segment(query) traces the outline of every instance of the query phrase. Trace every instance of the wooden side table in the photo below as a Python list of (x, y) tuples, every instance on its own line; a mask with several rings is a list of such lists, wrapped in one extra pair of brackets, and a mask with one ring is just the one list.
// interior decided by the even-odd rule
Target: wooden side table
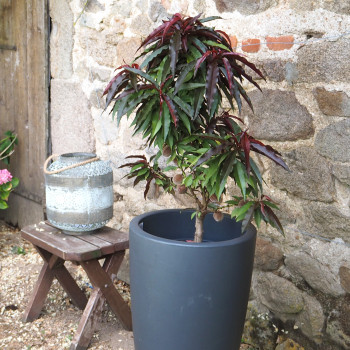
[[(28, 305), (24, 314), (23, 321), (29, 322), (39, 317), (41, 311), (54, 278), (56, 277), (74, 304), (84, 311), (69, 350), (77, 349), (82, 350), (88, 347), (101, 315), (105, 299), (113, 311), (117, 315), (126, 330), (132, 330), (132, 325), (130, 308), (115, 288), (111, 276), (117, 274), (125, 253), (129, 245), (129, 239), (128, 234), (108, 227), (100, 228), (95, 234), (76, 236), (66, 235), (46, 222), (41, 223), (25, 227), (21, 231), (22, 238), (32, 243), (43, 259), (44, 263)], [(93, 287), (89, 301), (78, 286), (64, 265), (65, 261), (72, 261), (80, 264), (86, 272)], [(102, 267), (99, 263), (99, 259), (105, 259)]]

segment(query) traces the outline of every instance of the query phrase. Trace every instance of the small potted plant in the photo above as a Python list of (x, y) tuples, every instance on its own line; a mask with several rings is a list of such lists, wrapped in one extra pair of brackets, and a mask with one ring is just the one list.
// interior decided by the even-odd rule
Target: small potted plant
[[(287, 169), (278, 152), (249, 135), (242, 119), (232, 111), (241, 111), (243, 100), (253, 109), (252, 104), (242, 84), (244, 79), (259, 88), (248, 72), (254, 72), (263, 78), (261, 71), (243, 56), (234, 51), (227, 33), (205, 26), (205, 22), (219, 18), (186, 17), (176, 14), (152, 32), (142, 43), (143, 52), (129, 65), (121, 66), (105, 90), (107, 107), (112, 104), (111, 114), (118, 124), (124, 115), (133, 115), (132, 125), (136, 134), (140, 133), (149, 146), (156, 146), (159, 151), (149, 159), (142, 155), (132, 155), (125, 167), (131, 167), (128, 177), (134, 179), (134, 184), (145, 181), (145, 198), (153, 181), (166, 192), (187, 194), (195, 204), (194, 210), (164, 210), (144, 214), (133, 219), (130, 225), (130, 269), (132, 308), (135, 345), (136, 350), (209, 349), (231, 350), (239, 348), (248, 299), (253, 264), (256, 230), (250, 222), (254, 220), (257, 226), (263, 221), (282, 231), (282, 227), (274, 211), (276, 204), (263, 193), (263, 180), (257, 165), (250, 155), (255, 152), (267, 157)], [(167, 157), (167, 165), (161, 168), (159, 160), (162, 156)], [(237, 191), (230, 197), (231, 189), (236, 185)], [(223, 109), (225, 103), (229, 104), (230, 110)]]
[[(0, 172), (0, 209), (8, 209), (8, 204), (7, 202), (11, 191), (17, 186), (19, 182), (18, 178), (12, 176), (12, 174), (6, 169), (2, 169)], [(7, 166), (10, 162), (10, 157), (14, 150), (14, 145), (18, 143), (17, 135), (10, 131), (7, 131), (4, 138), (0, 140), (0, 160), (4, 162)]]

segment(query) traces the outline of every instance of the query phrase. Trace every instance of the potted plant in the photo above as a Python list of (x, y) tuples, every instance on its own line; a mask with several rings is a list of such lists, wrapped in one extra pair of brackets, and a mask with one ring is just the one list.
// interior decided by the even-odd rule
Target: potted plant
[[(155, 146), (160, 150), (149, 159), (142, 155), (128, 156), (132, 160), (122, 167), (131, 167), (128, 177), (134, 179), (134, 184), (145, 181), (145, 199), (153, 180), (164, 192), (186, 194), (196, 203), (194, 210), (166, 210), (144, 214), (133, 219), (130, 225), (130, 276), (135, 349), (140, 350), (172, 350), (239, 349), (252, 275), (256, 230), (250, 222), (254, 220), (257, 226), (264, 221), (282, 231), (282, 227), (274, 211), (276, 204), (263, 193), (263, 182), (259, 169), (252, 157), (252, 151), (265, 156), (287, 169), (278, 152), (249, 135), (242, 119), (232, 113), (241, 110), (243, 100), (253, 109), (251, 102), (242, 84), (243, 79), (260, 88), (249, 74), (249, 70), (262, 77), (260, 70), (243, 56), (233, 51), (228, 34), (209, 27), (204, 23), (218, 18), (185, 17), (176, 13), (171, 19), (165, 21), (146, 38), (139, 47), (145, 50), (129, 65), (123, 65), (105, 89), (106, 107), (112, 104), (111, 114), (118, 124), (124, 115), (133, 115), (132, 125), (136, 134), (140, 133), (150, 146)], [(167, 157), (167, 165), (161, 168), (159, 160), (162, 156)], [(238, 191), (232, 193), (230, 188), (236, 186)], [(223, 109), (225, 103), (229, 104), (230, 110)]]
[[(12, 176), (12, 174), (6, 169), (0, 169), (0, 209), (8, 209), (8, 204), (7, 202), (11, 191), (17, 186), (19, 182), (18, 178)], [(14, 150), (14, 145), (18, 143), (17, 135), (10, 131), (6, 131), (4, 138), (0, 140), (0, 160), (4, 162), (7, 166), (10, 162), (10, 157)]]

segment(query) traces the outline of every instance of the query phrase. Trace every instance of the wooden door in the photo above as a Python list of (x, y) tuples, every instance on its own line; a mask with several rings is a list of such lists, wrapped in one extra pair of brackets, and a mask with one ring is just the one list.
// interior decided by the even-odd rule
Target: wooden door
[(43, 208), (44, 180), (42, 172), (42, 165), (46, 158), (48, 151), (48, 89), (49, 85), (48, 44), (48, 12), (47, 0), (0, 0), (0, 138), (8, 130), (14, 130), (18, 135), (18, 144), (14, 153), (11, 157), (10, 172), (20, 179), (20, 184), (10, 196), (8, 209), (0, 211), (0, 216), (10, 223), (21, 227), (30, 223), (34, 223), (43, 219)]

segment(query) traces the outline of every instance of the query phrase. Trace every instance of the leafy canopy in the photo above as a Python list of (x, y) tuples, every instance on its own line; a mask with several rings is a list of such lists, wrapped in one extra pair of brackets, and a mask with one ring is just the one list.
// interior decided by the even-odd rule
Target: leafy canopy
[[(251, 151), (265, 156), (286, 169), (288, 168), (277, 151), (248, 134), (241, 119), (232, 113), (236, 110), (240, 113), (243, 100), (253, 109), (252, 103), (243, 86), (244, 79), (260, 89), (249, 73), (254, 72), (259, 76), (264, 78), (260, 70), (239, 53), (234, 52), (229, 37), (225, 32), (208, 27), (204, 23), (219, 18), (215, 17), (200, 19), (200, 15), (193, 17), (186, 17), (176, 13), (171, 19), (165, 21), (148, 36), (141, 44), (142, 52), (131, 65), (124, 65), (117, 68), (117, 73), (105, 89), (106, 107), (112, 105), (111, 114), (118, 124), (123, 116), (134, 114), (133, 122), (134, 134), (140, 133), (149, 145), (158, 146), (159, 152), (148, 161), (145, 156), (130, 156), (134, 160), (123, 166), (130, 167), (129, 178), (135, 178), (134, 185), (143, 180), (146, 180), (145, 198), (153, 180), (167, 192), (186, 192), (197, 201), (197, 217), (204, 217), (209, 210), (219, 212), (224, 209), (235, 207), (231, 212), (231, 216), (243, 221), (243, 230), (253, 218), (258, 226), (262, 220), (271, 224), (282, 231), (282, 227), (273, 210), (278, 207), (270, 198), (263, 194), (263, 182), (259, 169), (251, 157)], [(241, 194), (223, 203), (221, 199), (226, 192), (227, 182), (231, 177), (240, 190)], [(162, 154), (169, 157), (167, 167), (161, 170), (157, 161)], [(222, 110), (224, 98), (228, 101), (232, 111)], [(175, 171), (180, 181), (175, 181), (175, 176), (168, 175)], [(136, 64), (137, 60), (142, 60), (142, 64)]]

